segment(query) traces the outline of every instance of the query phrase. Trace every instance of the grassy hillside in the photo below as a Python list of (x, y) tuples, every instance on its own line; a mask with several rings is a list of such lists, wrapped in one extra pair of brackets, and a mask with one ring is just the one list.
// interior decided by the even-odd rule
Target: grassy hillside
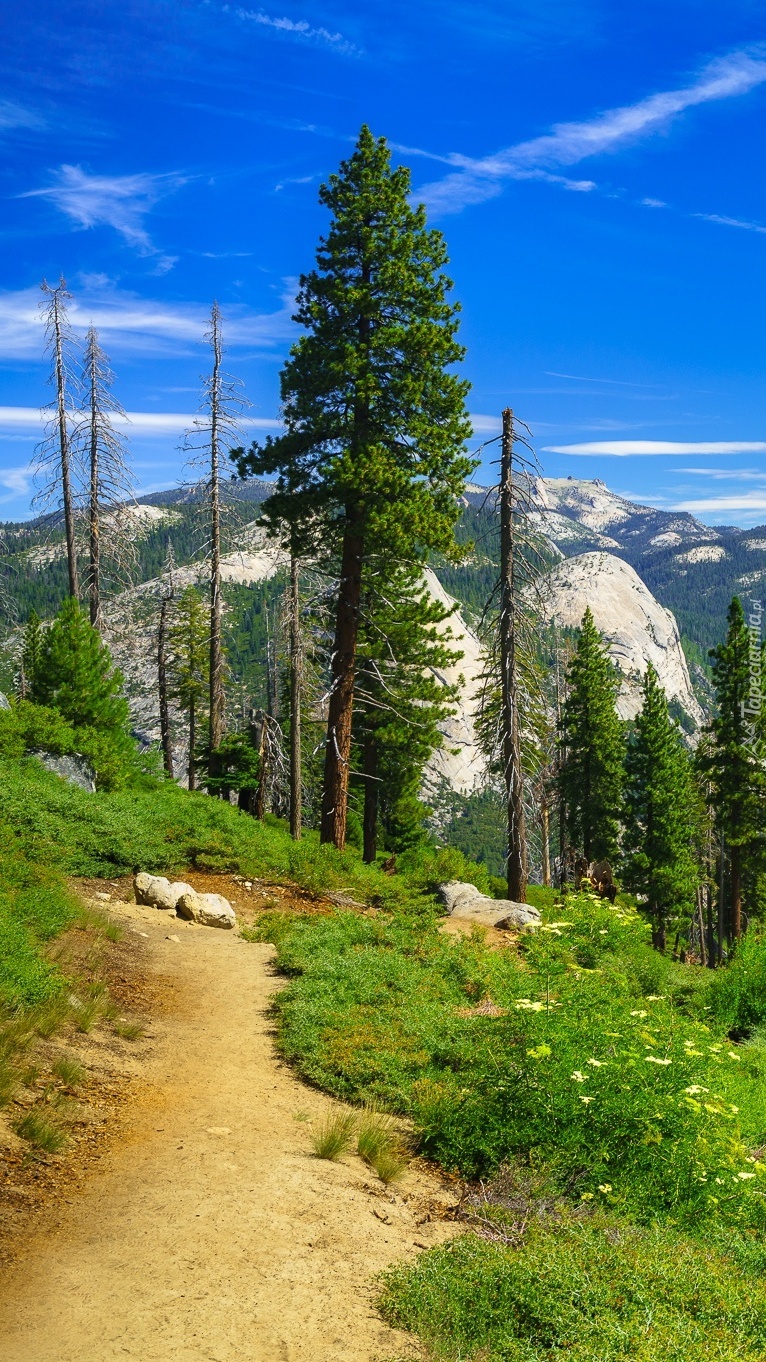
[(715, 973), (676, 964), (650, 949), (646, 925), (632, 909), (576, 894), (558, 902), (553, 891), (534, 890), (546, 926), (513, 949), (488, 949), (479, 931), (465, 940), (442, 935), (432, 889), (441, 878), (470, 878), (487, 890), (487, 874), (453, 849), (402, 856), (396, 877), (363, 865), (353, 848), (341, 854), (309, 837), (295, 845), (277, 820), (261, 824), (221, 802), (157, 781), (137, 790), (90, 795), (48, 773), (33, 757), (0, 761), (0, 1087), (6, 1101), (14, 1085), (14, 1046), (68, 987), (47, 946), (79, 912), (67, 876), (114, 876), (140, 867), (173, 873), (191, 866), (301, 884), (319, 893), (340, 889), (377, 910), (305, 917), (265, 914), (256, 935), (275, 941), (287, 985), (277, 998), (279, 1046), (305, 1079), (354, 1104), (373, 1104), (409, 1116), (419, 1150), (467, 1180), (465, 1235), (388, 1274), (381, 1284), (381, 1308), (392, 1322), (419, 1334), (430, 1357), (448, 1362), (600, 1362), (762, 1359), (766, 1349), (766, 1033), (766, 941), (749, 933), (730, 968)]
[(546, 906), (544, 931), (521, 941), (519, 951), (488, 949), (479, 936), (458, 942), (439, 933), (434, 914), (384, 913), (372, 920), (341, 912), (321, 920), (268, 919), (261, 932), (278, 943), (278, 962), (289, 981), (277, 1001), (281, 1049), (306, 1078), (352, 1103), (375, 1103), (410, 1116), (418, 1149), (468, 1180), (467, 1219), (476, 1231), (389, 1274), (382, 1285), (382, 1308), (391, 1322), (419, 1333), (434, 1360), (470, 1362), (625, 1362), (629, 1359), (762, 1359), (766, 1345), (766, 1200), (766, 1036), (766, 941), (750, 935), (732, 967), (718, 974), (676, 965), (649, 948), (646, 926), (634, 911), (579, 895)]

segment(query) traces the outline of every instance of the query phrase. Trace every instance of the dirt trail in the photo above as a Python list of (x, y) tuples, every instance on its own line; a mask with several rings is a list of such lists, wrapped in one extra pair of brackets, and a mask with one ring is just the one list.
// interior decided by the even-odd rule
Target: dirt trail
[(41, 1221), (22, 1255), (0, 1280), (0, 1362), (267, 1362), (364, 1362), (413, 1355), (408, 1339), (383, 1325), (373, 1306), (372, 1278), (383, 1267), (449, 1235), (451, 1227), (437, 1219), (423, 1222), (427, 1200), (450, 1201), (441, 1186), (413, 1170), (393, 1194), (354, 1157), (336, 1165), (311, 1156), (307, 1118), (320, 1119), (332, 1103), (299, 1083), (275, 1056), (268, 1004), (277, 982), (270, 969), (271, 947), (246, 943), (233, 934), (186, 924), (150, 909), (118, 904), (116, 913), (149, 937), (150, 969), (173, 987), (174, 1003), (153, 1024), (156, 1037), (144, 1075), (150, 1097), (135, 1114), (120, 1145), (109, 1154), (72, 1206), (60, 1207)]

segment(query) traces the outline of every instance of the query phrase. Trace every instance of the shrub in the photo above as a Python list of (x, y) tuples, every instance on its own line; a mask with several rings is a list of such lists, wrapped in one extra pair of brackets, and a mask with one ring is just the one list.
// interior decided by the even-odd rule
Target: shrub
[(280, 1046), (307, 1078), (346, 1100), (377, 1103), (413, 1116), (424, 1152), (467, 1177), (483, 1177), (511, 1158), (550, 1166), (559, 1185), (574, 1200), (591, 1200), (643, 1219), (659, 1215), (691, 1218), (703, 1214), (759, 1223), (766, 1166), (747, 1152), (762, 1143), (766, 1127), (765, 1084), (752, 1075), (766, 1075), (766, 1047), (746, 1054), (692, 1015), (686, 982), (690, 972), (667, 961), (666, 994), (643, 993), (640, 978), (647, 949), (645, 924), (633, 913), (582, 896), (570, 897), (547, 928), (524, 942), (523, 961), (513, 953), (487, 951), (478, 940), (448, 940), (427, 919), (401, 917), (368, 919), (349, 913), (275, 925), (279, 966), (292, 980), (278, 998)]
[(384, 1275), (381, 1299), (383, 1314), (392, 1325), (417, 1332), (445, 1362), (481, 1358), (481, 1362), (654, 1362), (659, 1358), (672, 1362), (761, 1362), (766, 1346), (766, 1290), (758, 1277), (747, 1278), (724, 1255), (662, 1227), (639, 1228), (597, 1216), (591, 1223), (532, 1227), (519, 1250), (467, 1236), (421, 1255), (414, 1263), (398, 1267)]
[(735, 1031), (745, 1034), (766, 1021), (766, 935), (757, 928), (747, 932), (739, 943), (733, 961), (727, 968), (715, 971), (710, 978), (708, 1000), (716, 1020), (728, 1031)]

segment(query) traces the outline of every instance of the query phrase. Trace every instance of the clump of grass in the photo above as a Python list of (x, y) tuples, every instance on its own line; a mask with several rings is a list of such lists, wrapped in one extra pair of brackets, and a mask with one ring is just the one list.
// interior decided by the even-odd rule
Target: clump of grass
[(124, 934), (123, 926), (102, 910), (91, 906), (82, 906), (78, 913), (77, 924), (83, 930), (95, 930), (100, 935), (114, 943), (120, 941)]
[(370, 1161), (372, 1167), (383, 1183), (387, 1185), (399, 1180), (407, 1170), (408, 1160), (401, 1146), (392, 1145), (379, 1151), (375, 1159)]
[(132, 1040), (139, 1039), (144, 1033), (144, 1026), (139, 1022), (122, 1019), (118, 1019), (113, 1024), (113, 1029), (115, 1033), (123, 1039)]
[(38, 1149), (50, 1154), (58, 1153), (66, 1146), (67, 1138), (66, 1133), (43, 1111), (38, 1108), (32, 1108), (15, 1125), (16, 1133)]
[(311, 1142), (316, 1157), (333, 1161), (337, 1160), (352, 1147), (356, 1123), (355, 1113), (350, 1112), (341, 1112), (328, 1115), (313, 1134)]
[(87, 1000), (76, 1010), (74, 1018), (76, 1029), (83, 1033), (89, 1033), (100, 1020), (112, 1020), (115, 1015), (114, 1005), (109, 997), (106, 985), (101, 982), (96, 982), (89, 987)]
[(65, 1054), (59, 1057), (52, 1065), (52, 1072), (66, 1087), (75, 1088), (82, 1084), (85, 1079), (86, 1073), (84, 1067), (73, 1057)]
[(38, 1036), (48, 1038), (61, 1028), (66, 1020), (73, 1005), (66, 997), (60, 994), (51, 998), (40, 1004), (31, 1011), (29, 1019), (31, 1027)]
[(406, 1169), (408, 1161), (393, 1120), (390, 1116), (373, 1108), (367, 1108), (361, 1118), (357, 1133), (357, 1150), (360, 1156), (377, 1174), (386, 1185), (401, 1177)]

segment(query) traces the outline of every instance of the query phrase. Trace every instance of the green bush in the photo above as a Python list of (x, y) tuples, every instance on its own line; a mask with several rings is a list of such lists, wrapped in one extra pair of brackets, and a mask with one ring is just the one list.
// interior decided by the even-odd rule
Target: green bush
[(754, 928), (744, 936), (738, 945), (733, 961), (727, 968), (715, 971), (710, 977), (708, 1001), (717, 1020), (726, 1030), (746, 1034), (754, 1028), (766, 1024), (766, 936), (759, 928)]
[(413, 1117), (425, 1153), (467, 1177), (483, 1177), (511, 1158), (548, 1166), (574, 1201), (591, 1200), (643, 1220), (658, 1215), (691, 1219), (702, 1214), (760, 1224), (766, 1167), (750, 1153), (766, 1135), (766, 1047), (736, 1047), (705, 1020), (687, 969), (662, 961), (663, 993), (654, 992), (657, 979), (643, 921), (634, 913), (582, 895), (569, 897), (539, 935), (525, 939), (523, 954), (487, 951), (478, 940), (455, 941), (437, 933), (435, 919), (399, 915), (371, 920), (348, 913), (275, 926), (279, 965), (292, 979), (277, 1001), (282, 1050), (311, 1081), (350, 1101), (376, 1100)]
[(61, 877), (44, 866), (30, 860), (19, 846), (15, 831), (7, 823), (0, 821), (0, 1006), (7, 1008), (36, 1005), (48, 999), (61, 989), (63, 981), (57, 969), (47, 961), (42, 951), (42, 946), (72, 921), (78, 910)]
[(742, 1275), (728, 1257), (663, 1227), (638, 1228), (599, 1216), (588, 1223), (533, 1226), (519, 1249), (466, 1236), (385, 1274), (381, 1300), (382, 1311), (392, 1325), (417, 1332), (445, 1362), (596, 1362), (759, 1362), (766, 1354), (766, 1290), (761, 1277)]

